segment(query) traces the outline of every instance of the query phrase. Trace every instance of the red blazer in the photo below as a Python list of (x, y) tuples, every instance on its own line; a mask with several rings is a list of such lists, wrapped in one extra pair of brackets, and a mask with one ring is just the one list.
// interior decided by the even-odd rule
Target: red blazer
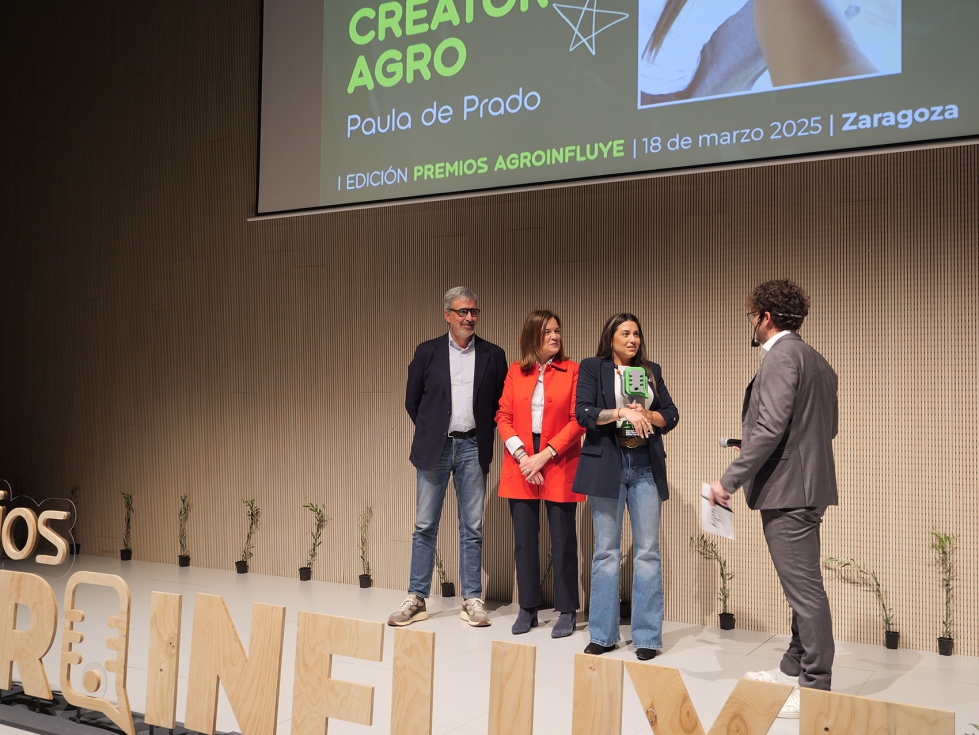
[[(522, 499), (542, 499), (558, 502), (582, 502), (586, 496), (571, 491), (580, 455), (581, 438), (586, 430), (578, 424), (575, 415), (576, 390), (578, 378), (578, 363), (568, 360), (546, 366), (544, 374), (544, 393), (545, 399), (540, 446), (542, 450), (549, 444), (559, 455), (548, 461), (542, 469), (543, 485), (533, 485), (527, 482), (509, 451), (504, 451), (499, 492), (500, 497)], [(525, 375), (518, 363), (512, 363), (508, 371), (496, 418), (499, 433), (504, 443), (513, 436), (518, 436), (523, 442), (527, 452), (533, 454), (531, 401), (538, 377), (537, 368)]]

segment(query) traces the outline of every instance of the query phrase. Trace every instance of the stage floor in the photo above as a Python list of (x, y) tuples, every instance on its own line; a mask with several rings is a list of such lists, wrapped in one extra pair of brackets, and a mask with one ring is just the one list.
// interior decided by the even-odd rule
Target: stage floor
[[(71, 573), (82, 569), (121, 575), (132, 592), (128, 690), (133, 711), (144, 711), (151, 591), (184, 594), (177, 717), (183, 721), (190, 654), (194, 593), (223, 595), (246, 649), (253, 601), (287, 606), (279, 713), (279, 734), (288, 735), (291, 711), (297, 613), (300, 609), (382, 622), (401, 603), (405, 592), (251, 574), (142, 562), (83, 556), (57, 569), (28, 561), (3, 563), (6, 569), (39, 573), (52, 584), (62, 614), (64, 586)], [(550, 639), (554, 611), (541, 614), (541, 627), (517, 638), (509, 633), (517, 605), (487, 604), (493, 624), (490, 628), (471, 628), (459, 618), (460, 599), (434, 596), (429, 600), (430, 619), (413, 627), (435, 632), (434, 735), (486, 735), (492, 640), (499, 639), (537, 645), (535, 733), (570, 735), (573, 657), (587, 645), (587, 627), (579, 622), (578, 631), (568, 639)], [(839, 642), (834, 670), (834, 691), (956, 711), (956, 734), (970, 730), (969, 723), (979, 723), (979, 658), (909, 650), (887, 651), (884, 647)], [(722, 632), (717, 628), (667, 622), (664, 631), (664, 653), (653, 662), (680, 670), (706, 731), (738, 680), (747, 671), (776, 667), (788, 638), (743, 630)], [(391, 682), (393, 628), (385, 634), (384, 660), (378, 663), (335, 657), (332, 676), (375, 686), (374, 725), (368, 727), (333, 720), (328, 727), (330, 735), (390, 732)], [(105, 617), (118, 611), (114, 591), (80, 587), (78, 606), (86, 611), (86, 621), (75, 627), (89, 632), (80, 647), (86, 662), (107, 660)], [(624, 687), (623, 735), (651, 733), (640, 704), (627, 676)], [(60, 616), (55, 642), (44, 661), (52, 688), (58, 688), (61, 632)], [(239, 730), (222, 689), (217, 718), (218, 731)], [(770, 733), (798, 733), (798, 721), (777, 720)], [(624, 646), (609, 656), (634, 660), (633, 648)], [(0, 725), (0, 735), (18, 732)], [(28, 624), (22, 607), (19, 628)], [(628, 626), (622, 627), (623, 638), (629, 640)]]

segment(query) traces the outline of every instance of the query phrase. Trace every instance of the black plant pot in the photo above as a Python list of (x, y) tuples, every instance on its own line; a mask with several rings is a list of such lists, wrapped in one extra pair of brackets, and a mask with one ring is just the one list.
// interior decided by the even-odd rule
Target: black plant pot
[(367, 574), (360, 574), (359, 577), (359, 584), (360, 588), (370, 588), (372, 584), (372, 580), (371, 575)]
[(178, 555), (178, 567), (189, 567), (191, 558), (189, 555)]
[(311, 567), (306, 566), (299, 568), (299, 577), (300, 581), (311, 581)]
[(947, 656), (951, 656), (953, 651), (954, 643), (954, 639), (951, 637), (938, 637), (938, 648), (940, 655)]
[(236, 570), (238, 574), (244, 574), (248, 573), (248, 562), (239, 560), (235, 562)]
[(77, 556), (80, 552), (80, 544), (76, 543), (68, 544), (69, 556)]
[(441, 582), (441, 595), (444, 597), (454, 597), (455, 594), (454, 583), (450, 582)]
[(899, 648), (900, 632), (898, 631), (885, 631), (885, 644), (887, 649), (895, 650)]
[(733, 630), (735, 627), (735, 616), (731, 613), (719, 613), (719, 622), (721, 630)]
[(132, 558), (132, 549), (120, 549), (120, 559), (123, 561), (130, 561)]
[(631, 620), (631, 600), (620, 600), (620, 619), (625, 620)]

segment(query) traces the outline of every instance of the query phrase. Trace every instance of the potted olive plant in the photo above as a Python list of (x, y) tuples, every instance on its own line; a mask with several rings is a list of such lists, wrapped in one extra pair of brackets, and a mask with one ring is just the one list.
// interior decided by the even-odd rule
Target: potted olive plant
[(954, 574), (953, 557), (957, 536), (952, 534), (944, 534), (932, 529), (931, 531), (932, 541), (931, 548), (935, 553), (940, 572), (944, 596), (944, 615), (942, 623), (943, 629), (942, 635), (938, 639), (938, 647), (940, 655), (951, 656), (954, 645), (954, 641), (951, 630), (952, 622), (952, 606)]
[(125, 503), (125, 523), (123, 539), (123, 547), (120, 551), (120, 559), (123, 561), (128, 561), (132, 559), (132, 548), (131, 544), (132, 538), (132, 517), (134, 512), (133, 505), (133, 495), (124, 491), (119, 491)]
[(80, 553), (80, 545), (77, 541), (78, 515), (78, 507), (80, 500), (81, 486), (76, 483), (70, 487), (69, 494), (69, 498), (72, 508), (72, 514), (71, 527), (69, 531), (72, 542), (68, 544), (69, 554), (74, 557)]
[(447, 579), (443, 562), (438, 549), (436, 549), (434, 561), (436, 570), (440, 581), (441, 596), (446, 597), (454, 597), (454, 583), (446, 581)]
[(178, 536), (179, 548), (178, 563), (179, 567), (189, 567), (191, 558), (189, 554), (189, 549), (187, 539), (187, 523), (190, 510), (192, 506), (186, 493), (180, 496), (180, 508), (178, 512)]
[(875, 572), (852, 559), (848, 558), (826, 557), (823, 562), (828, 566), (835, 568), (843, 580), (849, 583), (858, 585), (874, 592), (880, 607), (885, 630), (885, 644), (888, 649), (897, 649), (899, 644), (900, 632), (893, 629), (894, 611), (888, 605), (879, 580)]
[(252, 558), (254, 547), (253, 536), (259, 530), (261, 518), (261, 509), (257, 506), (255, 498), (242, 501), (246, 508), (246, 513), (248, 517), (248, 528), (245, 542), (240, 560), (236, 561), (236, 570), (240, 575), (248, 572), (250, 559)]
[(373, 513), (371, 506), (367, 506), (360, 515), (358, 520), (359, 540), (359, 549), (362, 568), (362, 572), (359, 576), (359, 586), (362, 588), (370, 588), (372, 583), (371, 572), (371, 566), (367, 557), (368, 535), (369, 526)]
[(720, 581), (720, 586), (718, 597), (722, 604), (722, 610), (719, 614), (719, 622), (721, 630), (731, 630), (735, 628), (735, 617), (728, 609), (730, 593), (728, 586), (728, 582), (733, 579), (734, 573), (728, 570), (727, 563), (719, 552), (716, 540), (709, 538), (705, 533), (698, 536), (691, 536), (690, 541), (693, 550), (702, 557), (717, 563)]
[(313, 515), (314, 524), (311, 533), (310, 546), (307, 558), (307, 564), (303, 567), (299, 568), (299, 577), (301, 581), (309, 581), (311, 578), (313, 564), (316, 560), (318, 549), (322, 543), (322, 533), (329, 519), (326, 515), (324, 507), (313, 503), (307, 499), (307, 502), (301, 507), (310, 511)]

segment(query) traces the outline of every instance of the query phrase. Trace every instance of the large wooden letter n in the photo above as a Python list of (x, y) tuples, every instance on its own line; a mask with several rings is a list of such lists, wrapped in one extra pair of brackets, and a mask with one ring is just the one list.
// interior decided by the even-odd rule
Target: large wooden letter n
[(249, 650), (247, 656), (223, 598), (200, 593), (195, 596), (195, 603), (185, 728), (209, 735), (215, 734), (219, 684), (223, 684), (242, 735), (274, 735), (276, 729), (285, 616), (285, 607), (260, 603), (253, 603), (249, 641)]

